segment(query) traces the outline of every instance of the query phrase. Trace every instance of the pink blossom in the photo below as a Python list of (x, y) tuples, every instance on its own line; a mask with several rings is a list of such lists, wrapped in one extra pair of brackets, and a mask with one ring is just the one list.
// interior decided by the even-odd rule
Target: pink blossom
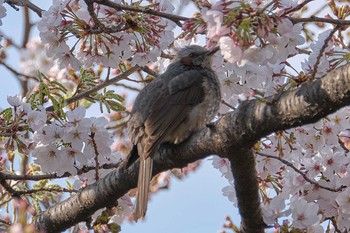
[(233, 40), (229, 37), (227, 36), (223, 36), (225, 37), (221, 37), (219, 40), (220, 49), (221, 53), (228, 62), (233, 63), (234, 63), (241, 60), (242, 58), (243, 53), (241, 48), (237, 46)]
[(88, 129), (85, 128), (80, 126), (74, 127), (76, 126), (70, 126), (65, 129), (65, 132), (62, 139), (63, 139), (65, 143), (70, 143), (72, 147), (78, 149), (82, 149), (83, 147), (83, 143), (87, 141), (89, 136), (89, 132)]
[(350, 188), (345, 189), (347, 190), (341, 192), (335, 199), (337, 203), (339, 206), (341, 212), (345, 214), (350, 214)]
[(229, 185), (225, 187), (222, 190), (224, 196), (228, 197), (229, 201), (231, 201), (234, 205), (235, 206), (237, 207), (237, 200), (236, 193), (235, 189), (233, 185)]
[(16, 95), (14, 96), (8, 96), (7, 99), (8, 102), (11, 106), (18, 107), (22, 104), (22, 97), (20, 95)]
[(274, 224), (277, 220), (279, 218), (285, 216), (287, 211), (285, 210), (285, 206), (286, 196), (281, 194), (274, 197), (271, 201), (266, 204), (262, 206), (262, 210), (264, 222), (267, 224)]
[(75, 125), (76, 125), (84, 118), (86, 113), (86, 109), (82, 107), (78, 107), (74, 109), (74, 110), (66, 112), (67, 120)]
[(33, 152), (33, 157), (36, 158), (35, 163), (42, 166), (41, 167), (42, 171), (50, 173), (51, 172), (55, 172), (59, 175), (63, 175), (66, 171), (66, 169), (63, 164), (67, 164), (65, 158), (61, 157), (59, 154), (59, 150), (54, 145), (50, 144), (51, 145), (43, 146), (37, 146)]
[(319, 207), (314, 203), (307, 203), (304, 199), (300, 199), (295, 201), (292, 206), (292, 217), (293, 221), (292, 226), (296, 227), (301, 229), (310, 227), (316, 224), (320, 223), (321, 217), (322, 216), (318, 214)]
[(133, 211), (133, 203), (132, 203), (130, 198), (127, 194), (118, 199), (118, 205), (116, 208), (116, 212), (114, 216), (113, 215), (109, 221), (110, 222), (116, 223), (120, 225), (126, 217), (131, 215)]
[(214, 168), (219, 169), (219, 170), (223, 175), (227, 179), (231, 182), (233, 181), (233, 177), (232, 172), (230, 167), (230, 163), (228, 159), (219, 157), (217, 156), (213, 156), (211, 160), (213, 161), (212, 164)]
[(33, 110), (27, 113), (27, 121), (29, 125), (32, 129), (36, 131), (37, 130), (41, 129), (46, 123), (47, 119), (47, 115), (45, 111), (45, 109), (43, 109), (39, 111)]
[(223, 25), (223, 14), (221, 11), (215, 10), (204, 10), (203, 8), (202, 13), (203, 19), (206, 21), (207, 25), (207, 37), (212, 40), (216, 40), (221, 36), (228, 34), (230, 32), (230, 28), (226, 27), (228, 26)]

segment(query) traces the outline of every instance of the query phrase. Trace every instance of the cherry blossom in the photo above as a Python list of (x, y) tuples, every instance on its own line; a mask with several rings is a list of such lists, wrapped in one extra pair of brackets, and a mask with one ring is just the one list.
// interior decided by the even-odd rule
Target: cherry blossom
[[(87, 68), (97, 64), (116, 68), (122, 60), (133, 58), (135, 64), (141, 62), (145, 65), (149, 61), (155, 62), (159, 56), (160, 52), (154, 53), (159, 49), (165, 49), (175, 39), (172, 30), (176, 25), (172, 22), (162, 18), (140, 13), (136, 15), (125, 14), (121, 12), (105, 6), (98, 7), (94, 4), (94, 10), (101, 22), (94, 22), (88, 12), (86, 3), (82, 1), (55, 1), (49, 9), (43, 13), (43, 17), (38, 24), (38, 28), (40, 32), (40, 36), (46, 45), (48, 55), (58, 61), (61, 68), (66, 68), (70, 67), (76, 71), (82, 65)], [(164, 10), (170, 13), (175, 9), (171, 3), (162, 1), (160, 4), (153, 4), (159, 10)], [(111, 27), (112, 32), (101, 33), (101, 35), (94, 33), (99, 23), (103, 24), (107, 27)], [(134, 21), (136, 26), (135, 30), (122, 30), (127, 25), (125, 21)], [(73, 47), (68, 46), (73, 39), (68, 36), (72, 34), (79, 34), (79, 39)], [(142, 16), (142, 21), (137, 18)], [(143, 30), (137, 30), (137, 28), (143, 28)], [(74, 30), (67, 30), (70, 28), (74, 28)]]
[[(28, 43), (18, 50), (20, 55), (20, 77), (35, 77), (40, 70), (49, 80), (55, 80), (67, 87), (69, 94), (75, 93), (79, 78), (69, 76), (84, 67), (103, 77), (107, 67), (116, 68), (115, 74), (131, 66), (145, 66), (162, 74), (180, 48), (192, 44), (205, 45), (208, 49), (219, 46), (221, 51), (214, 56), (213, 67), (220, 79), (223, 102), (220, 109), (220, 115), (235, 110), (243, 101), (257, 99), (297, 88), (305, 82), (318, 78), (347, 61), (348, 49), (344, 31), (336, 31), (334, 25), (311, 27), (304, 23), (298, 23), (294, 18), (302, 19), (304, 10), (290, 12), (302, 2), (295, 0), (194, 1), (197, 8), (186, 16), (190, 19), (176, 21), (144, 11), (118, 10), (95, 1), (88, 10), (87, 1), (53, 0), (52, 5), (44, 11), (37, 25), (40, 38), (29, 38)], [(350, 228), (350, 190), (349, 153), (350, 145), (349, 108), (345, 108), (315, 123), (271, 134), (256, 143), (256, 168), (259, 180), (263, 215), (265, 223), (280, 228), (297, 228), (307, 232), (323, 232), (327, 222), (332, 233), (335, 227), (342, 231)], [(7, 154), (0, 159), (0, 168), (5, 170), (9, 160), (18, 160), (16, 150), (22, 155), (35, 157), (33, 164), (28, 163), (28, 172), (55, 173), (59, 176), (70, 174), (77, 190), (106, 176), (110, 169), (100, 169), (106, 164), (115, 166), (129, 149), (130, 143), (122, 127), (113, 131), (114, 135), (105, 127), (108, 123), (105, 117), (87, 117), (85, 107), (67, 110), (76, 106), (87, 106), (81, 102), (66, 106), (64, 115), (53, 111), (47, 112), (45, 108), (18, 95), (6, 98), (11, 108), (6, 117), (0, 116), (0, 126), (4, 129), (19, 129), (15, 132), (6, 131), (0, 143), (0, 149), (6, 149)], [(222, 194), (237, 206), (233, 175), (228, 159), (212, 156), (212, 164), (228, 181), (228, 185), (222, 189)], [(147, 6), (145, 9), (176, 15), (178, 9), (175, 1), (155, 0), (149, 6), (146, 2), (124, 1), (111, 1), (133, 7)], [(113, 208), (109, 223), (121, 224), (131, 213), (133, 205), (128, 194), (118, 200), (118, 206)], [(169, 186), (171, 177), (169, 171), (160, 174), (152, 187), (152, 191)], [(4, 1), (0, 0), (0, 26), (7, 12), (3, 5)], [(30, 90), (38, 90), (37, 81), (28, 80)], [(344, 19), (333, 11), (324, 17)], [(23, 230), (21, 225), (14, 224), (9, 231)], [(181, 172), (175, 171), (182, 179), (190, 168)], [(179, 0), (180, 5), (187, 5), (191, 1)], [(5, 63), (7, 54), (4, 48), (2, 55)], [(97, 211), (94, 219), (103, 212)], [(338, 3), (329, 1), (327, 6)], [(6, 119), (11, 125), (3, 125)], [(92, 9), (95, 15), (90, 15)]]
[(125, 195), (118, 199), (118, 205), (116, 208), (116, 214), (112, 216), (110, 220), (108, 221), (116, 223), (120, 225), (124, 220), (126, 217), (131, 215), (133, 211), (133, 202), (132, 204), (130, 197), (127, 195)]
[(73, 123), (74, 126), (78, 125), (84, 118), (86, 113), (86, 109), (82, 107), (78, 107), (73, 110), (74, 111), (69, 111), (66, 113), (67, 119), (69, 122)]
[(41, 165), (41, 168), (43, 172), (49, 172), (47, 173), (55, 172), (59, 175), (63, 175), (67, 170), (65, 166), (66, 165), (70, 165), (66, 158), (61, 156), (59, 151), (56, 147), (55, 145), (49, 144), (51, 145), (42, 146), (38, 145), (34, 151), (33, 150), (33, 155), (36, 159), (35, 162), (39, 165)]
[(233, 205), (237, 207), (237, 200), (236, 193), (235, 189), (233, 185), (229, 185), (227, 186), (222, 189), (223, 195), (227, 197), (233, 204)]
[(45, 124), (47, 119), (47, 115), (45, 109), (43, 108), (42, 107), (39, 111), (35, 110), (29, 111), (27, 114), (27, 121), (30, 127), (34, 130), (38, 130), (42, 128)]
[(212, 164), (214, 168), (219, 169), (219, 170), (226, 179), (230, 182), (234, 181), (233, 180), (233, 177), (232, 172), (230, 167), (230, 163), (228, 159), (223, 158), (216, 156), (214, 156), (210, 159), (213, 161)]
[[(308, 59), (309, 60), (304, 60), (306, 61), (302, 63), (302, 69), (306, 72), (312, 72), (314, 71), (316, 62), (319, 55), (321, 49), (325, 42), (325, 41), (330, 34), (331, 33), (331, 29), (330, 29), (323, 32), (318, 35), (318, 40), (310, 45), (311, 48), (313, 52), (311, 54)], [(330, 64), (324, 53), (320, 56), (319, 66), (318, 64), (317, 69), (316, 77), (320, 77), (324, 75), (330, 67)], [(327, 52), (332, 49), (333, 45), (332, 41), (329, 41), (326, 50), (323, 52)]]
[(20, 95), (16, 95), (14, 96), (8, 96), (7, 99), (8, 102), (11, 106), (18, 107), (22, 104), (22, 99)]
[(285, 208), (286, 208), (286, 202), (285, 204), (286, 196), (284, 195), (277, 195), (270, 201), (264, 205), (262, 207), (264, 222), (267, 224), (273, 224), (281, 217), (286, 216), (288, 212)]
[(341, 212), (345, 214), (350, 215), (350, 201), (349, 203), (350, 197), (350, 188), (348, 188), (342, 192), (336, 197), (336, 201), (339, 206)]
[(206, 10), (204, 7), (203, 10), (202, 14), (204, 19), (207, 23), (208, 30), (207, 31), (207, 36), (209, 39), (214, 40), (220, 36), (228, 34), (230, 31), (230, 30), (227, 26), (223, 25), (223, 14), (221, 11), (213, 10)]
[(314, 203), (308, 203), (303, 199), (301, 199), (294, 202), (292, 208), (292, 217), (293, 221), (292, 225), (297, 228), (307, 228), (311, 227), (315, 224), (319, 223), (321, 219), (321, 217), (318, 213), (319, 207)]
[(234, 63), (241, 60), (242, 58), (242, 51), (240, 47), (238, 47), (232, 39), (226, 36), (225, 37), (221, 37), (219, 40), (220, 50), (223, 52), (221, 52), (226, 60), (229, 62)]
[(64, 134), (64, 129), (55, 122), (54, 122), (50, 125), (46, 125), (42, 128), (34, 133), (34, 140), (43, 144), (44, 145), (48, 145), (52, 143), (57, 143), (61, 141)]

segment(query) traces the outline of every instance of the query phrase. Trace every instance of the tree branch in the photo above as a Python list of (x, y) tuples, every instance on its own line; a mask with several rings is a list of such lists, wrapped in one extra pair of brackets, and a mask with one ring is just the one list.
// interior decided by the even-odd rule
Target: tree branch
[(23, 77), (29, 80), (29, 79), (33, 79), (34, 80), (39, 81), (38, 78), (37, 78), (33, 76), (26, 75), (22, 73), (19, 73), (17, 70), (10, 66), (6, 63), (4, 61), (0, 60), (0, 65), (2, 65), (16, 76), (19, 80), (20, 81), (21, 81), (23, 80), (19, 77)]
[(286, 11), (287, 12), (284, 12), (282, 16), (285, 16), (293, 12), (297, 11), (301, 9), (305, 6), (312, 1), (315, 1), (313, 0), (304, 0), (303, 2), (299, 4), (295, 7)]
[(294, 24), (301, 23), (312, 23), (319, 22), (328, 23), (340, 26), (350, 26), (350, 20), (335, 19), (329, 18), (322, 18), (314, 16), (313, 16), (306, 18), (302, 18), (288, 17), (286, 17), (294, 23)]
[[(65, 104), (64, 106), (68, 105), (84, 98), (95, 92), (96, 92), (104, 88), (121, 80), (125, 79), (130, 75), (141, 68), (137, 65), (133, 67), (132, 67), (128, 70), (111, 79), (106, 80), (102, 83), (89, 90), (74, 96), (66, 100), (65, 99)], [(53, 106), (50, 106), (45, 109), (48, 111), (54, 111)]]
[(259, 187), (257, 172), (255, 168), (255, 157), (252, 149), (245, 149), (237, 151), (232, 151), (228, 157), (231, 165), (231, 169), (233, 174), (239, 212), (241, 216), (241, 233), (264, 233), (264, 229), (267, 227), (263, 220), (262, 211), (260, 206)]
[(307, 175), (297, 168), (290, 162), (286, 161), (286, 160), (281, 158), (277, 156), (270, 155), (259, 152), (256, 153), (259, 155), (268, 158), (272, 158), (278, 160), (282, 163), (294, 170), (294, 171), (302, 176), (304, 180), (312, 184), (316, 187), (327, 190), (331, 192), (340, 192), (346, 188), (347, 187), (343, 185), (338, 187), (339, 188), (332, 188), (324, 186), (320, 184), (316, 181), (312, 180), (311, 179), (307, 177)]
[(331, 31), (329, 35), (324, 41), (323, 45), (319, 51), (319, 53), (317, 57), (316, 56), (316, 61), (311, 74), (311, 79), (312, 81), (315, 77), (317, 73), (320, 62), (323, 55), (325, 51), (328, 46), (328, 43), (331, 39), (336, 31), (338, 31), (340, 27), (339, 26), (335, 26), (337, 27), (334, 27), (332, 31)]
[(40, 17), (42, 16), (42, 11), (44, 10), (34, 4), (28, 0), (5, 0), (5, 2), (12, 6), (16, 5), (17, 6), (25, 6), (32, 10), (34, 12)]
[[(245, 148), (249, 149), (261, 138), (279, 130), (284, 130), (315, 122), (335, 111), (350, 104), (350, 64), (333, 70), (323, 78), (306, 83), (297, 89), (272, 96), (268, 98), (243, 102), (236, 110), (221, 117), (214, 126), (204, 128), (179, 145), (163, 145), (155, 156), (154, 165), (154, 174), (170, 169), (183, 167), (187, 164), (215, 153), (223, 157), (230, 155), (232, 151), (240, 151)], [(86, 220), (98, 209), (109, 206), (115, 206), (120, 197), (136, 186), (139, 162), (125, 169), (121, 166), (96, 183), (88, 186), (76, 195), (48, 209), (37, 216), (34, 222), (38, 230), (53, 232), (61, 231), (79, 222)], [(233, 169), (243, 169), (238, 166)], [(240, 211), (247, 207), (243, 205)]]
[[(107, 0), (102, 0), (98, 1), (93, 1), (95, 2), (102, 5), (108, 6), (116, 10), (120, 10), (118, 11), (125, 10), (130, 11), (143, 13), (158, 16), (164, 18), (166, 18), (174, 22), (179, 26), (181, 27), (183, 25), (179, 22), (181, 21), (185, 21), (189, 19), (189, 18), (177, 15), (166, 13), (150, 9), (146, 7), (135, 7), (117, 3)], [(89, 0), (91, 1), (93, 0)]]

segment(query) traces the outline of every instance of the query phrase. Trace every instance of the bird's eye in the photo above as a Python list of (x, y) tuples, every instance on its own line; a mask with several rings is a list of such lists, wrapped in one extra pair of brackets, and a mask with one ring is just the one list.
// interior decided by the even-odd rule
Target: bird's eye
[(195, 57), (195, 53), (191, 53), (190, 52), (189, 57), (193, 57), (191, 58)]

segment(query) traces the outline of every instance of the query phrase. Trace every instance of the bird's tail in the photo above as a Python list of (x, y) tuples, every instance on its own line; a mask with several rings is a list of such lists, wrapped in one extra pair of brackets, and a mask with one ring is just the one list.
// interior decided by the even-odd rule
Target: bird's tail
[(136, 198), (136, 208), (134, 213), (133, 216), (136, 222), (139, 219), (144, 217), (146, 213), (148, 200), (149, 188), (152, 175), (153, 159), (150, 155), (148, 158), (144, 159), (140, 156), (140, 166), (138, 180), (138, 188)]

